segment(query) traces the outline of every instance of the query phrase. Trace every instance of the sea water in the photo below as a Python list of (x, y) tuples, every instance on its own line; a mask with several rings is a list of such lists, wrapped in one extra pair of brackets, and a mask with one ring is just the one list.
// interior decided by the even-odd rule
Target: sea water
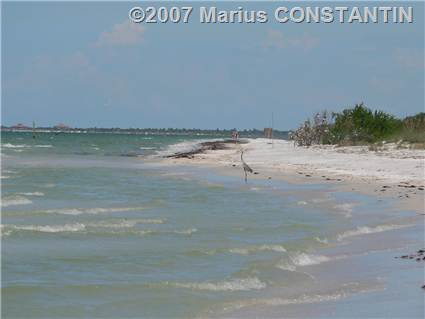
[[(193, 148), (204, 136), (184, 136), (113, 134), (39, 133), (34, 140), (31, 133), (2, 132), (2, 165), (2, 227), (2, 317), (112, 317), (117, 318), (130, 317), (181, 318), (235, 315), (244, 309), (267, 307), (258, 316), (273, 315), (267, 308), (335, 301), (382, 289), (383, 282), (376, 273), (366, 278), (345, 275), (344, 268), (335, 268), (335, 280), (326, 279), (326, 267), (349, 260), (350, 254), (337, 249), (356, 239), (419, 226), (410, 213), (391, 212), (389, 203), (370, 197), (329, 190), (327, 185), (296, 185), (272, 179), (243, 181), (243, 174), (223, 174), (210, 168), (168, 165), (162, 163), (162, 155)], [(411, 314), (422, 314), (419, 301), (414, 303)], [(372, 248), (366, 248), (352, 255), (361, 256)], [(406, 239), (406, 245), (416, 241)], [(342, 316), (353, 310), (347, 309)]]

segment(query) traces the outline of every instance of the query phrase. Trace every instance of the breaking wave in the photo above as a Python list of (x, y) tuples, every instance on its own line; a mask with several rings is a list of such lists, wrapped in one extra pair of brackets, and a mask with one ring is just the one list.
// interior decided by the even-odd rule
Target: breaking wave
[(69, 208), (57, 209), (53, 209), (42, 211), (43, 212), (49, 214), (49, 213), (54, 214), (72, 215), (91, 214), (109, 213), (118, 212), (124, 212), (141, 210), (147, 208), (145, 207), (117, 207), (103, 208), (97, 207), (99, 208)]
[(202, 282), (180, 283), (168, 283), (166, 284), (174, 287), (191, 289), (213, 291), (217, 292), (224, 291), (244, 291), (264, 289), (267, 285), (263, 282), (261, 282), (258, 278), (254, 277), (253, 278), (231, 279), (233, 280), (214, 282)]
[(301, 253), (297, 253), (289, 256), (289, 260), (282, 260), (278, 262), (275, 266), (277, 268), (288, 271), (296, 271), (297, 267), (300, 267), (316, 265), (336, 260), (342, 259), (348, 257), (344, 255), (329, 257), (328, 256), (313, 254)]
[(44, 193), (40, 192), (21, 192), (23, 193), (19, 193), (17, 194), (28, 196), (44, 196)]
[(383, 289), (382, 285), (378, 285), (370, 286), (370, 284), (362, 284), (353, 282), (345, 284), (340, 288), (332, 292), (328, 292), (313, 294), (303, 294), (294, 298), (283, 298), (279, 297), (271, 298), (259, 298), (230, 302), (222, 305), (224, 312), (230, 312), (239, 310), (246, 307), (265, 306), (280, 306), (302, 304), (309, 304), (333, 301), (335, 301), (349, 297), (356, 294), (365, 293), (381, 290)]
[(157, 148), (154, 147), (140, 147), (141, 150), (153, 150)]
[(47, 144), (34, 145), (20, 144), (16, 144), (6, 143), (1, 145), (2, 148), (29, 148), (33, 147), (42, 148), (48, 148), (53, 147), (53, 145)]
[(266, 245), (254, 246), (243, 248), (230, 248), (228, 251), (231, 253), (239, 254), (243, 255), (247, 255), (251, 253), (261, 252), (265, 251), (280, 252), (286, 252), (286, 248), (281, 245), (273, 244), (269, 245)]
[(353, 206), (354, 208), (355, 204), (353, 203), (344, 203), (342, 204), (338, 204), (334, 206), (335, 209), (343, 215), (348, 218), (352, 217)]
[(1, 199), (1, 206), (4, 207), (20, 205), (27, 205), (32, 203), (32, 201), (22, 196), (13, 196), (9, 197), (6, 197)]
[(315, 237), (314, 239), (318, 242), (322, 244), (328, 244), (329, 242), (327, 238), (323, 238), (323, 239), (319, 237)]
[(304, 253), (300, 253), (290, 257), (290, 258), (294, 265), (299, 266), (306, 266), (319, 264), (331, 260), (330, 258), (322, 255), (313, 255)]
[(340, 241), (346, 238), (358, 236), (360, 236), (364, 234), (369, 234), (378, 233), (386, 231), (398, 229), (411, 226), (412, 225), (380, 225), (375, 227), (361, 226), (357, 227), (356, 229), (347, 231), (341, 234), (337, 235), (337, 240)]
[[(303, 294), (297, 297), (291, 298), (284, 298), (280, 297), (270, 298), (255, 298), (229, 302), (221, 305), (221, 312), (228, 313), (249, 307), (262, 306), (279, 306), (305, 304), (312, 304), (324, 302), (335, 301), (349, 297), (356, 294), (367, 293), (384, 289), (382, 283), (378, 282), (373, 284), (367, 283), (350, 282), (345, 284), (333, 291), (331, 291), (313, 294)], [(209, 312), (216, 313), (216, 310), (210, 308)]]
[(28, 145), (22, 144), (17, 144), (5, 143), (0, 145), (2, 146), (0, 147), (5, 148), (22, 148), (29, 147)]
[(277, 268), (288, 271), (292, 271), (292, 272), (296, 271), (296, 266), (288, 262), (280, 261), (282, 262), (279, 262), (276, 266)]
[(56, 233), (79, 232), (87, 234), (103, 235), (107, 236), (112, 235), (133, 235), (137, 236), (152, 235), (170, 235), (174, 234), (187, 236), (192, 234), (197, 231), (196, 228), (180, 230), (163, 230), (141, 229), (133, 228), (138, 224), (162, 224), (166, 222), (166, 219), (118, 219), (116, 220), (105, 220), (97, 222), (87, 223), (77, 223), (58, 225), (17, 225), (9, 224), (1, 225), (2, 236), (8, 236), (16, 232), (29, 232), (52, 233)]
[(122, 220), (102, 221), (95, 223), (91, 223), (87, 224), (87, 226), (92, 227), (113, 228), (128, 228), (136, 226), (138, 224), (162, 224), (167, 220), (163, 219), (120, 219)]
[(177, 230), (173, 231), (173, 233), (185, 235), (190, 235), (198, 231), (196, 228), (191, 228), (189, 229), (181, 230)]
[[(77, 232), (82, 231), (86, 229), (86, 225), (79, 223), (74, 224), (56, 225), (47, 225), (43, 226), (33, 225), (23, 225), (19, 226), (15, 225), (2, 225), (2, 231), (5, 230), (9, 234), (15, 230), (41, 232), (48, 233), (71, 232)], [(2, 235), (6, 235), (4, 232)]]

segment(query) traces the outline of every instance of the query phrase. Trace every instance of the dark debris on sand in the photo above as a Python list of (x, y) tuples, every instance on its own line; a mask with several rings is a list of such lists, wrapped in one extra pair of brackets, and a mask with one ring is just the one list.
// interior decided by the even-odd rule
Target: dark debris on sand
[(233, 140), (223, 140), (221, 141), (208, 141), (200, 143), (198, 148), (195, 149), (187, 152), (182, 152), (169, 155), (165, 156), (167, 158), (176, 158), (174, 159), (182, 158), (186, 158), (190, 159), (194, 158), (195, 155), (205, 153), (206, 151), (215, 150), (222, 150), (229, 149), (229, 144), (245, 144), (249, 142), (242, 140), (235, 141)]

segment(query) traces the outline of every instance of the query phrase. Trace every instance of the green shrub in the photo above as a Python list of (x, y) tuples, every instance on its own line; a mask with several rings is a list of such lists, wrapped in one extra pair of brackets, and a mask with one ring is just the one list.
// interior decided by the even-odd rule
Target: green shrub
[(419, 148), (425, 146), (425, 113), (423, 112), (405, 118), (401, 120), (390, 114), (377, 110), (373, 111), (361, 103), (351, 108), (344, 109), (342, 112), (334, 112), (330, 118), (326, 110), (315, 115), (312, 120), (308, 119), (290, 136), (299, 146), (309, 146), (313, 144), (359, 145), (386, 141), (415, 143)]
[(365, 142), (372, 143), (390, 136), (402, 129), (402, 121), (391, 115), (382, 111), (373, 111), (362, 104), (356, 104), (354, 108), (344, 110), (340, 113), (333, 113), (334, 123), (330, 129), (331, 136), (333, 137), (332, 143), (352, 143)]

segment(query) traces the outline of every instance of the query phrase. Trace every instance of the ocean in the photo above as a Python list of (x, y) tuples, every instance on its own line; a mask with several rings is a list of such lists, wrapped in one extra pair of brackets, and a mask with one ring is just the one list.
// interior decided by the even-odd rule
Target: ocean
[[(415, 317), (423, 315), (423, 293), (418, 295), (406, 283), (421, 277), (421, 265), (399, 261), (397, 265), (382, 272), (377, 271), (384, 259), (394, 263), (394, 257), (409, 249), (417, 248), (423, 228), (416, 214), (405, 210), (393, 210), (393, 202), (380, 200), (373, 196), (342, 191), (323, 184), (296, 184), (274, 179), (250, 179), (245, 184), (242, 174), (226, 174), (214, 168), (163, 163), (162, 156), (195, 147), (199, 141), (212, 138), (208, 136), (189, 136), (117, 134), (38, 133), (35, 140), (29, 132), (3, 132), (1, 137), (2, 181), (1, 203), (2, 207), (2, 316), (6, 318), (19, 317), (90, 318), (97, 317), (178, 318), (268, 316), (303, 316), (312, 304), (322, 306), (308, 316), (331, 316), (326, 305), (337, 303), (331, 312), (335, 318), (356, 313), (355, 305), (367, 305), (372, 297), (384, 299), (379, 305), (358, 308), (365, 317), (379, 315), (383, 304), (390, 305), (390, 316), (406, 315)], [(401, 293), (410, 302), (404, 303), (396, 295)], [(397, 293), (387, 287), (399, 287)]]

